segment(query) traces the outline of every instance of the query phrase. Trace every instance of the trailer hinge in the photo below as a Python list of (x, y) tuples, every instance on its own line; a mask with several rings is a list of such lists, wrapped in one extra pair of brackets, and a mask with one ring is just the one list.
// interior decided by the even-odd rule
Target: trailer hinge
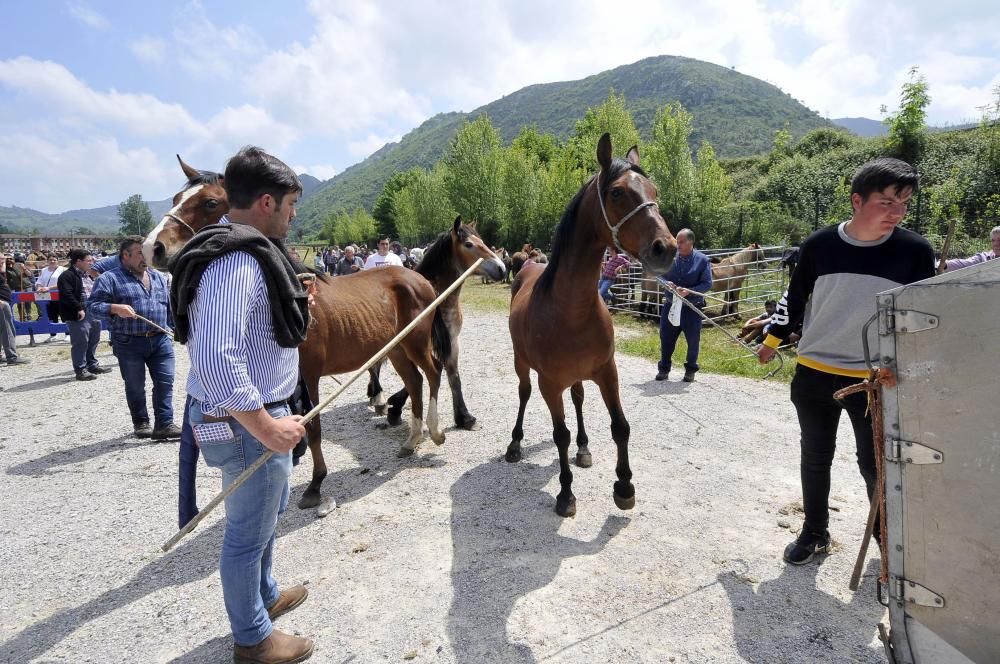
[(943, 453), (928, 446), (914, 442), (887, 438), (887, 460), (891, 462), (900, 462), (917, 465), (936, 464), (943, 464)]
[(890, 598), (895, 601), (936, 608), (942, 608), (946, 605), (944, 598), (925, 587), (902, 578), (893, 576), (890, 580)]
[(939, 316), (919, 311), (885, 308), (881, 320), (881, 334), (900, 333), (912, 333), (937, 328), (940, 323)]

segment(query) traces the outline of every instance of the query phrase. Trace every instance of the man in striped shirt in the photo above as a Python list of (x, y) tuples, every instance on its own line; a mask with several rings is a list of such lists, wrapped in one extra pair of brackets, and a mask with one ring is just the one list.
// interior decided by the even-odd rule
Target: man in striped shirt
[[(127, 237), (120, 245), (118, 255), (120, 266), (105, 272), (96, 280), (86, 307), (95, 318), (110, 320), (113, 342), (113, 351), (119, 362), (119, 369), (125, 385), (126, 398), (136, 437), (161, 440), (180, 437), (180, 428), (174, 423), (173, 404), (174, 358), (172, 339), (163, 331), (172, 329), (168, 286), (161, 272), (148, 269), (142, 253), (142, 240)], [(147, 367), (153, 384), (152, 392), (154, 426), (151, 430), (145, 395), (145, 383)], [(152, 321), (153, 325), (139, 319), (136, 314)]]
[(247, 146), (229, 161), (223, 178), (231, 210), (218, 224), (201, 230), (171, 262), (177, 339), (187, 342), (191, 363), (187, 386), (192, 430), (208, 466), (222, 469), (224, 486), (231, 483), (267, 449), (275, 453), (260, 469), (226, 499), (226, 524), (220, 566), (223, 595), (234, 639), (234, 662), (302, 662), (312, 654), (313, 641), (274, 629), (271, 621), (305, 601), (307, 590), (301, 585), (280, 591), (271, 571), (277, 519), (288, 504), (292, 449), (305, 434), (301, 416), (291, 416), (287, 403), (298, 381), (298, 345), (304, 337), (308, 318), (304, 291), (293, 298), (302, 307), (288, 314), (281, 308), (289, 302), (283, 293), (270, 293), (268, 285), (295, 279), (295, 272), (279, 242), (287, 236), (302, 187), (293, 171), (281, 161), (257, 148)]

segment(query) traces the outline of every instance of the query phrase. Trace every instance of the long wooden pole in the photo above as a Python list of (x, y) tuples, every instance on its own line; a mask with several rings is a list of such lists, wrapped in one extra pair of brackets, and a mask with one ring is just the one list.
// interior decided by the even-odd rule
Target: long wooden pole
[[(359, 377), (388, 354), (430, 313), (434, 311), (441, 303), (463, 284), (463, 282), (477, 270), (484, 259), (479, 258), (452, 284), (446, 289), (425, 309), (375, 355), (349, 377), (336, 391), (306, 414), (300, 422), (303, 426), (317, 416), (338, 396)], [(163, 544), (161, 548), (164, 552), (168, 551), (190, 532), (213, 510), (227, 497), (240, 486), (274, 455), (274, 450), (267, 450), (250, 466), (228, 486), (208, 503), (195, 517)]]
[(937, 275), (943, 273), (947, 268), (947, 258), (952, 240), (955, 233), (957, 220), (953, 219), (949, 221), (948, 231), (941, 253), (940, 260), (936, 271)]

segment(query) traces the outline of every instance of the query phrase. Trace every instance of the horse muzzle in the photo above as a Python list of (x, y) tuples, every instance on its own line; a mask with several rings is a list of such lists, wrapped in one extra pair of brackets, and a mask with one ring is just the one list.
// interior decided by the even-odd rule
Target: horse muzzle
[(646, 270), (650, 273), (662, 274), (668, 271), (672, 265), (676, 255), (677, 249), (675, 243), (669, 243), (661, 239), (656, 239), (641, 251), (638, 257)]

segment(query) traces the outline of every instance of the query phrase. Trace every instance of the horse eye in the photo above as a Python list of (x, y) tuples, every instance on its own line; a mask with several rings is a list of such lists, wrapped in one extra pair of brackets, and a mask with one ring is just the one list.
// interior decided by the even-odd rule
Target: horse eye
[(624, 194), (624, 190), (620, 187), (616, 187), (611, 190), (610, 194), (612, 198), (620, 198)]
[(469, 249), (473, 249), (474, 247), (473, 243), (469, 241), (468, 241), (464, 243), (465, 248)]
[(209, 209), (213, 209), (217, 207), (219, 202), (217, 200), (213, 199), (208, 199), (210, 200), (206, 201), (205, 206)]

